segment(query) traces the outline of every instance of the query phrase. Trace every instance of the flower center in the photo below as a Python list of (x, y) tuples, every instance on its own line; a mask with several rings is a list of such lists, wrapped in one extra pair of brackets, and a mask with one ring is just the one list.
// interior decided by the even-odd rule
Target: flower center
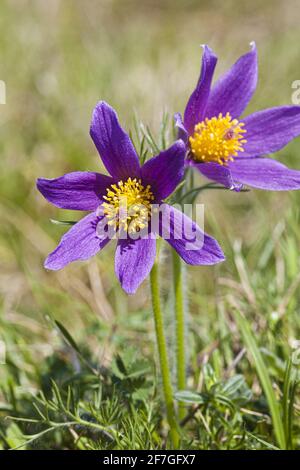
[(244, 152), (243, 146), (247, 141), (243, 138), (243, 134), (247, 131), (243, 129), (244, 123), (240, 122), (236, 119), (232, 119), (228, 112), (224, 118), (221, 112), (218, 116), (210, 119), (207, 118), (203, 121), (197, 124), (194, 129), (194, 134), (189, 139), (192, 159), (198, 162), (213, 162), (218, 163), (221, 165), (225, 164), (229, 161), (233, 161), (233, 157), (237, 156), (239, 152)]
[(133, 178), (135, 179), (128, 178), (126, 182), (120, 181), (116, 184), (111, 185), (107, 190), (107, 194), (104, 198), (106, 202), (103, 203), (104, 213), (108, 220), (108, 224), (113, 226), (117, 230), (123, 230), (129, 233), (138, 232), (142, 229), (145, 228), (150, 218), (151, 206), (151, 202), (154, 198), (150, 185), (143, 186), (140, 179)]

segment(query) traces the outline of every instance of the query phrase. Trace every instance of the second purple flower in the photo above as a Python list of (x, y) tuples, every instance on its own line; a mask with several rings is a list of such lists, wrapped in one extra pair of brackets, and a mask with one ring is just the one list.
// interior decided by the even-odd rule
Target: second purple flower
[(275, 160), (263, 157), (279, 150), (300, 134), (300, 106), (283, 106), (262, 110), (240, 119), (255, 90), (257, 82), (257, 54), (255, 44), (251, 43), (251, 51), (240, 57), (238, 61), (212, 86), (212, 81), (217, 59), (212, 50), (205, 44), (203, 53), (201, 74), (196, 87), (189, 99), (186, 106), (183, 120), (180, 114), (175, 114), (175, 122), (178, 129), (178, 136), (186, 143), (187, 157), (186, 164), (196, 168), (206, 177), (231, 189), (240, 190), (243, 184), (266, 190), (291, 190), (300, 189), (300, 171), (290, 169)]

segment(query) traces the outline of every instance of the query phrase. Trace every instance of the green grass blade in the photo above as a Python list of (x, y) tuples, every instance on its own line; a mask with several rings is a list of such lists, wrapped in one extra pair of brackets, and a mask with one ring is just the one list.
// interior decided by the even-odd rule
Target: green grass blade
[(291, 383), (291, 379), (292, 363), (290, 358), (287, 362), (284, 379), (283, 394), (283, 419), (286, 439), (287, 441), (287, 446), (289, 447), (290, 438), (289, 433), (290, 426), (289, 419), (290, 414), (289, 411), (290, 395)]
[(268, 371), (256, 342), (255, 338), (247, 321), (237, 310), (233, 312), (238, 327), (242, 334), (246, 346), (253, 358), (258, 375), (267, 400), (271, 415), (275, 434), (278, 445), (282, 449), (286, 449), (286, 439), (281, 414), (281, 408), (279, 403), (276, 398)]
[(279, 448), (271, 444), (257, 436), (249, 432), (247, 432), (247, 435), (252, 438), (258, 442), (262, 444), (266, 447), (271, 450), (280, 450)]

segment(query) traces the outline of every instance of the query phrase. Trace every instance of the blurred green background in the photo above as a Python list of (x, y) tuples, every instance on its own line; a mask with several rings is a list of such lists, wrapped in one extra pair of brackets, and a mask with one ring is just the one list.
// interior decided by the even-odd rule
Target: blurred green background
[[(147, 280), (135, 296), (129, 298), (122, 293), (114, 274), (112, 245), (90, 262), (70, 264), (63, 272), (46, 272), (43, 267), (44, 258), (57, 244), (65, 228), (50, 223), (49, 218), (77, 220), (82, 214), (58, 210), (46, 202), (36, 190), (35, 179), (40, 176), (51, 178), (70, 171), (83, 170), (103, 171), (102, 165), (89, 135), (91, 111), (98, 100), (107, 100), (117, 111), (125, 129), (133, 128), (133, 111), (157, 136), (163, 112), (183, 111), (186, 101), (198, 78), (201, 56), (200, 44), (208, 43), (219, 57), (216, 75), (220, 74), (248, 49), (251, 41), (256, 40), (259, 56), (259, 82), (257, 90), (247, 112), (278, 105), (291, 104), (292, 82), (300, 78), (300, 10), (298, 0), (207, 1), (111, 0), (53, 0), (49, 1), (3, 0), (0, 6), (0, 44), (1, 56), (0, 79), (6, 82), (6, 105), (0, 105), (0, 261), (1, 265), (0, 280), (0, 339), (4, 340), (17, 365), (19, 385), (39, 388), (39, 381), (33, 358), (46, 359), (61, 347), (56, 334), (46, 321), (48, 317), (59, 319), (79, 341), (83, 341), (103, 363), (108, 364), (114, 352), (129, 344), (149, 355), (153, 349), (153, 329)], [(190, 268), (187, 273), (190, 284), (188, 294), (192, 317), (190, 325), (197, 338), (191, 343), (197, 355), (217, 337), (215, 320), (220, 304), (218, 296), (232, 295), (245, 300), (246, 310), (251, 299), (255, 305), (248, 315), (261, 330), (261, 342), (266, 341), (266, 331), (273, 346), (280, 336), (280, 347), (293, 348), (299, 339), (299, 212), (300, 194), (269, 193), (258, 191), (240, 194), (212, 191), (203, 194), (199, 201), (205, 204), (206, 230), (218, 239), (229, 260), (217, 268)], [(282, 161), (300, 170), (300, 140), (296, 139), (277, 155)], [(167, 262), (161, 287), (166, 294), (170, 289), (171, 273)], [(47, 345), (41, 349), (30, 346), (30, 360), (19, 353), (23, 344)], [(6, 367), (1, 365), (0, 382), (7, 383)], [(291, 311), (284, 324), (277, 327), (289, 306)], [(166, 247), (164, 259), (171, 255)]]

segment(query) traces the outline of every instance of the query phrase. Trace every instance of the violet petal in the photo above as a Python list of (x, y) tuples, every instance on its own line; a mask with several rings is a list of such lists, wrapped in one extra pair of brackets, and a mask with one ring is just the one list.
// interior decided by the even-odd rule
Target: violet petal
[(184, 125), (181, 114), (180, 113), (176, 113), (174, 116), (175, 126), (177, 129), (177, 138), (180, 139), (186, 144), (188, 143), (188, 133)]
[(110, 186), (114, 182), (112, 178), (108, 176), (91, 172), (73, 172), (54, 179), (38, 178), (37, 181), (37, 188), (49, 202), (60, 208), (74, 210), (81, 210), (85, 211), (96, 210), (102, 200), (102, 196), (106, 194), (106, 188)]
[(115, 178), (120, 180), (130, 178), (139, 177), (140, 173), (140, 168), (138, 156), (132, 143), (127, 133), (122, 128), (119, 123), (117, 115), (113, 108), (103, 101), (97, 104), (93, 112), (90, 130), (90, 134), (108, 172)]
[(257, 52), (254, 42), (252, 45), (251, 51), (240, 57), (236, 63), (218, 80), (211, 90), (206, 111), (206, 117), (210, 118), (217, 116), (221, 113), (225, 116), (228, 111), (233, 118), (237, 118), (241, 115), (248, 104), (256, 88), (257, 82)]
[(140, 285), (149, 274), (155, 260), (156, 252), (156, 240), (149, 235), (149, 237), (136, 239), (137, 240), (125, 239), (120, 239), (117, 245), (115, 257), (115, 271), (122, 287), (127, 294), (134, 294)]
[(207, 163), (194, 163), (194, 162), (190, 164), (199, 170), (202, 175), (211, 180), (219, 183), (229, 189), (237, 191), (241, 191), (242, 184), (237, 181), (233, 178), (232, 174), (228, 166), (218, 164), (213, 162)]
[(61, 269), (71, 262), (78, 260), (85, 260), (95, 255), (99, 251), (104, 248), (110, 240), (103, 231), (97, 230), (97, 225), (101, 220), (94, 211), (93, 213), (89, 214), (74, 225), (68, 232), (64, 234), (58, 246), (47, 258), (44, 265), (46, 269), (57, 270)]
[(143, 184), (150, 184), (153, 193), (155, 198), (154, 202), (159, 202), (169, 196), (175, 189), (182, 179), (184, 172), (184, 161), (186, 148), (184, 143), (180, 140), (178, 140), (168, 149), (162, 152), (157, 156), (147, 161), (141, 169), (141, 172)]
[(166, 240), (177, 252), (186, 263), (193, 265), (212, 265), (224, 261), (225, 257), (217, 241), (203, 232), (196, 223), (179, 210), (174, 207), (164, 204), (161, 211), (160, 236)]
[(260, 189), (278, 191), (296, 190), (300, 189), (300, 171), (287, 168), (286, 166), (279, 162), (270, 158), (263, 158), (259, 157), (257, 158), (252, 158), (246, 159), (240, 158), (229, 164), (229, 167), (233, 178), (242, 183), (249, 186)]
[(193, 133), (195, 125), (204, 119), (210, 91), (211, 84), (215, 67), (217, 62), (217, 58), (213, 52), (208, 46), (204, 45), (203, 48), (202, 64), (200, 76), (196, 87), (189, 99), (184, 114), (184, 125), (190, 135)]
[(247, 142), (244, 146), (244, 152), (240, 153), (240, 158), (261, 156), (278, 151), (294, 138), (300, 135), (300, 106), (285, 106), (267, 109), (257, 112), (246, 117), (243, 120), (247, 132), (244, 135)]

